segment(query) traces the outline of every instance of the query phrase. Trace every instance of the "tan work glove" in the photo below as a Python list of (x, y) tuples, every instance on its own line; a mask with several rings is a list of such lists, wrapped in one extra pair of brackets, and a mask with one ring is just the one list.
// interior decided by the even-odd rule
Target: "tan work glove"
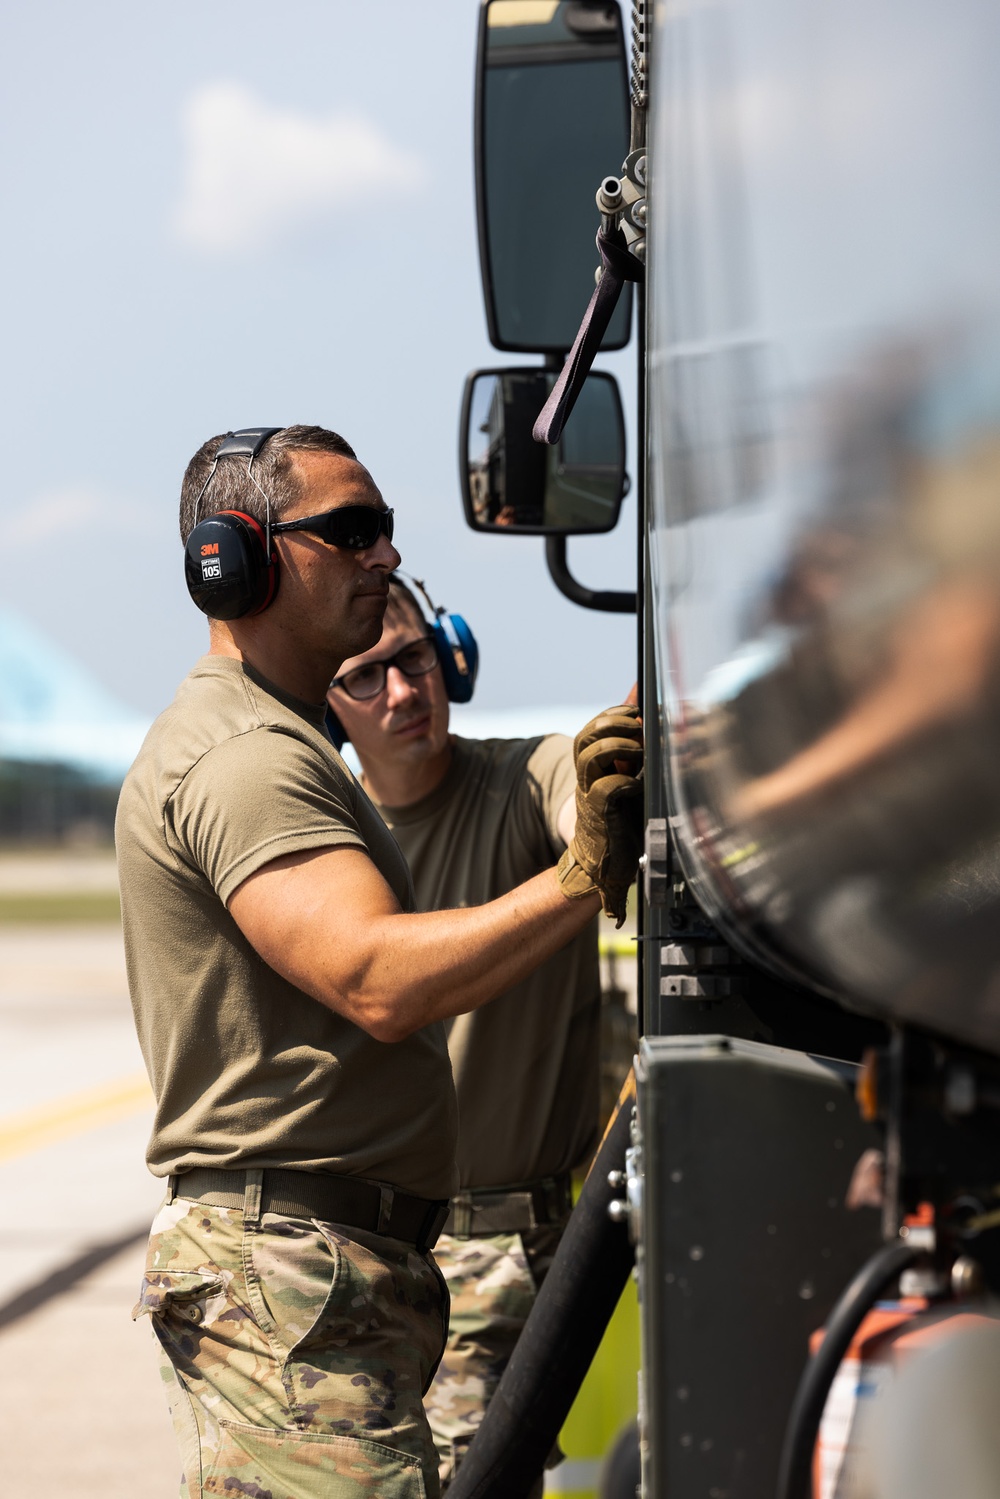
[[(576, 738), (574, 752), (577, 775), (576, 805), (577, 819), (573, 837), (557, 866), (557, 876), (564, 895), (574, 900), (599, 890), (605, 914), (614, 917), (619, 928), (625, 919), (628, 889), (634, 880), (643, 843), (643, 794), (640, 776), (643, 759), (642, 729), (636, 706), (624, 705), (607, 710), (589, 722)], [(620, 765), (627, 764), (633, 773), (622, 773)]]

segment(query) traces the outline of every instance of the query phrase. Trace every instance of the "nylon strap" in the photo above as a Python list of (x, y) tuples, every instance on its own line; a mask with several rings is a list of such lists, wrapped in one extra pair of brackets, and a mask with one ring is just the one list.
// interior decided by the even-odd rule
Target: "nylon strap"
[(643, 280), (644, 268), (625, 247), (619, 230), (610, 237), (599, 231), (596, 241), (602, 264), (602, 274), (588, 305), (575, 340), (557, 380), (533, 428), (532, 436), (536, 442), (553, 446), (560, 438), (602, 342), (626, 281)]

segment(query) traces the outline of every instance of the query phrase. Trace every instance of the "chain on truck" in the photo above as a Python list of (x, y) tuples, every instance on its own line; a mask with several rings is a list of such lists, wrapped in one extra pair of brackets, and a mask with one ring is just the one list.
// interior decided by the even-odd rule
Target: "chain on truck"
[[(581, 607), (635, 615), (646, 743), (646, 845), (638, 907), (641, 1037), (634, 1070), (525, 1334), (451, 1492), (452, 1499), (520, 1495), (536, 1481), (629, 1274), (638, 1274), (642, 1344), (639, 1419), (605, 1465), (602, 1493), (660, 1499), (864, 1499), (1000, 1493), (1000, 1440), (990, 1398), (1000, 1375), (1000, 1113), (1000, 203), (994, 186), (1000, 111), (992, 74), (1000, 13), (983, 0), (941, 8), (899, 1), (673, 0), (621, 10), (603, 0), (483, 0), (479, 24), (475, 146), (480, 257), (489, 337), (499, 351), (541, 358), (472, 374), (462, 404), (460, 464), (467, 523), (492, 535), (541, 536), (554, 586)], [(566, 538), (614, 529), (626, 494), (626, 422), (616, 380), (593, 360), (631, 342), (637, 351), (637, 421), (629, 508), (637, 521), (636, 593), (587, 588), (571, 572)]]

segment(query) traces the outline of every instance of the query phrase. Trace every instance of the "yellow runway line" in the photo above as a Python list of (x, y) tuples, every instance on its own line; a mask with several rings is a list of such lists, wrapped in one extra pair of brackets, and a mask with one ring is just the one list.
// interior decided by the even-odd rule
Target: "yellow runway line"
[(0, 1118), (0, 1162), (35, 1151), (58, 1141), (117, 1121), (152, 1105), (153, 1097), (145, 1072), (137, 1073)]

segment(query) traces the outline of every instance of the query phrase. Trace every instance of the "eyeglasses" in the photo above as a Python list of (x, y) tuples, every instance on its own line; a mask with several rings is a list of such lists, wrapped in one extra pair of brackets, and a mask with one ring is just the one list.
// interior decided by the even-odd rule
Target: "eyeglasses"
[(388, 667), (394, 666), (407, 677), (414, 678), (430, 673), (438, 663), (437, 651), (433, 638), (429, 635), (410, 642), (390, 657), (361, 666), (333, 680), (330, 688), (340, 689), (357, 702), (370, 700), (380, 695), (386, 684)]
[(313, 516), (272, 524), (271, 534), (300, 530), (316, 534), (331, 545), (347, 550), (356, 551), (366, 550), (374, 546), (382, 532), (391, 542), (394, 528), (392, 508), (382, 509), (362, 504), (344, 506)]

